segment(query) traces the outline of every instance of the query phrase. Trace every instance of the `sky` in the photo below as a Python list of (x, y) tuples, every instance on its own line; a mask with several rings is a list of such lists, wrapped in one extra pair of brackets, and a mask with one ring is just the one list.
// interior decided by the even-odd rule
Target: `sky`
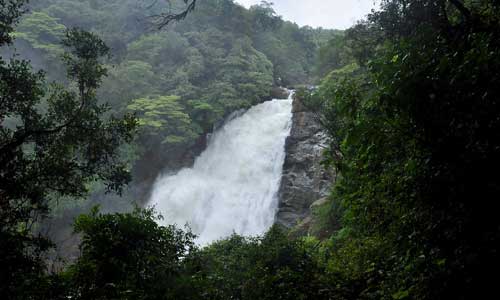
[[(320, 27), (334, 29), (345, 29), (355, 24), (357, 20), (361, 19), (375, 7), (374, 0), (267, 0), (273, 3), (277, 14), (283, 16), (284, 19), (294, 22), (302, 26), (308, 25), (314, 27)], [(236, 0), (235, 2), (239, 3), (247, 7), (262, 2), (259, 0)]]

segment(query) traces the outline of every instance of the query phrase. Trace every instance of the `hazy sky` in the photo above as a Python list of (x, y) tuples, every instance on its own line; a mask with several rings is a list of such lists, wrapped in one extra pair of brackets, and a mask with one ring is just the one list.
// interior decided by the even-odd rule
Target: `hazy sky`
[[(283, 16), (284, 19), (292, 21), (300, 25), (309, 25), (313, 27), (318, 27), (344, 29), (349, 27), (368, 13), (375, 7), (374, 0), (267, 0), (273, 3), (277, 14)], [(237, 0), (235, 1), (247, 7), (262, 2), (259, 0)]]

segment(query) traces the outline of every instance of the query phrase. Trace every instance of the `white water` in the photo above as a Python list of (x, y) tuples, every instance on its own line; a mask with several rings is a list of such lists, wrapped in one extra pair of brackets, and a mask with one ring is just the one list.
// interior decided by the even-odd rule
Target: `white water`
[(198, 243), (204, 245), (235, 233), (247, 236), (261, 235), (273, 224), (278, 202), (277, 197), (285, 155), (285, 141), (290, 132), (292, 114), (291, 110), (292, 100), (274, 100), (255, 106), (239, 117), (228, 122), (213, 135), (207, 148), (195, 162), (193, 168), (185, 169), (172, 176), (165, 176), (158, 179), (153, 190), (151, 202), (164, 217), (163, 224), (189, 225), (198, 238)]

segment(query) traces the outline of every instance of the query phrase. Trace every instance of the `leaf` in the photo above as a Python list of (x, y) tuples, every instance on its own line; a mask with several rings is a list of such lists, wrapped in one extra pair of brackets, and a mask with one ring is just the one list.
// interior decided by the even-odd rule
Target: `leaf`
[(409, 296), (409, 291), (407, 290), (401, 290), (396, 293), (392, 295), (392, 298), (397, 300), (404, 299), (408, 298)]

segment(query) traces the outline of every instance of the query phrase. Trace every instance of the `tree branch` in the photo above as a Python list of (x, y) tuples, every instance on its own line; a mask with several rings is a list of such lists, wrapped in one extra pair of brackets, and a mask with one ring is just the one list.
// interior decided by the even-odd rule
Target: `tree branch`
[(186, 5), (186, 9), (180, 12), (174, 13), (173, 14), (170, 10), (168, 13), (163, 13), (156, 15), (149, 16), (154, 19), (157, 24), (159, 30), (165, 27), (173, 21), (179, 21), (185, 19), (188, 14), (195, 9), (197, 1), (198, 0), (183, 0)]

